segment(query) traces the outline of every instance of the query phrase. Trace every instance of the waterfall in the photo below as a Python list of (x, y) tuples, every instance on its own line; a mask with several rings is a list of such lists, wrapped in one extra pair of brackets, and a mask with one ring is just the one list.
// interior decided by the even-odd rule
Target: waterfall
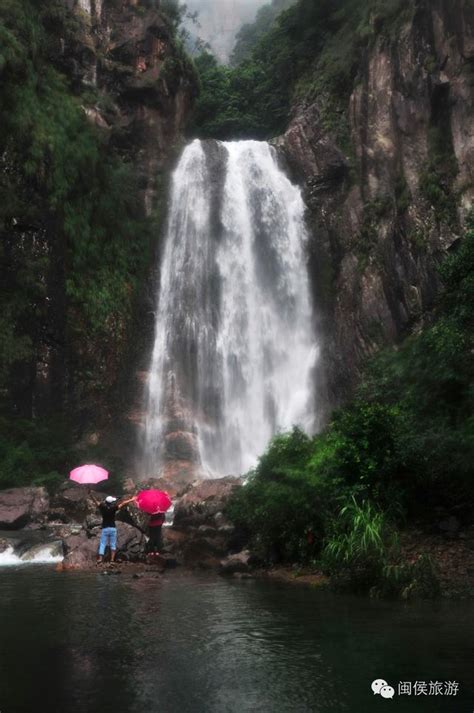
[(302, 195), (278, 166), (276, 151), (265, 142), (245, 141), (224, 143), (195, 141), (187, 146), (173, 176), (168, 223), (161, 261), (161, 274), (155, 319), (155, 338), (148, 383), (144, 449), (146, 474), (156, 474), (161, 464), (175, 457), (193, 460), (208, 474), (245, 473), (265, 450), (272, 435), (297, 423), (310, 432), (314, 425), (314, 368), (319, 354), (314, 332), (305, 246), (307, 241)]
[(63, 560), (62, 547), (62, 543), (58, 541), (49, 544), (35, 545), (23, 552), (23, 554), (18, 554), (13, 544), (9, 544), (0, 554), (0, 567), (9, 566), (17, 566), (27, 564), (49, 564), (61, 562)]

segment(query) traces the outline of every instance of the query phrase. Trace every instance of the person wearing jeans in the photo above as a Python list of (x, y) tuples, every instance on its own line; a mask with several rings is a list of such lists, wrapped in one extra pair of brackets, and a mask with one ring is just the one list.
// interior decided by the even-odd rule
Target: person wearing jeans
[(135, 497), (130, 498), (117, 504), (117, 498), (108, 495), (103, 502), (98, 506), (102, 516), (102, 528), (97, 560), (98, 563), (102, 563), (107, 545), (109, 546), (111, 554), (111, 561), (114, 562), (117, 548), (117, 530), (115, 520), (116, 513), (121, 509), (130, 503), (135, 501)]

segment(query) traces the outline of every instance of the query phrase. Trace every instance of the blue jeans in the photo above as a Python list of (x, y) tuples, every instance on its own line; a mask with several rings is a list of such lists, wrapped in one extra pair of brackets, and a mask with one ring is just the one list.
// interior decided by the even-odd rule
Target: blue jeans
[(109, 544), (111, 550), (114, 551), (116, 550), (117, 542), (117, 528), (115, 527), (102, 528), (99, 549), (99, 555), (102, 556), (104, 555), (107, 544)]

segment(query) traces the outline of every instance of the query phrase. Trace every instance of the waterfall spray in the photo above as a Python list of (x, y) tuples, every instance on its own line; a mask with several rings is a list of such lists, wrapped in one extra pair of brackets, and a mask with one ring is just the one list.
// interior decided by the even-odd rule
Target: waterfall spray
[(311, 432), (314, 422), (314, 368), (319, 354), (314, 332), (305, 246), (307, 240), (302, 195), (278, 166), (275, 150), (264, 142), (246, 141), (224, 143), (195, 141), (186, 148), (173, 177), (169, 221), (162, 258), (153, 350), (147, 396), (144, 453), (146, 474), (157, 473), (162, 463), (171, 460), (178, 449), (209, 474), (243, 473), (252, 467), (274, 433), (297, 424)]

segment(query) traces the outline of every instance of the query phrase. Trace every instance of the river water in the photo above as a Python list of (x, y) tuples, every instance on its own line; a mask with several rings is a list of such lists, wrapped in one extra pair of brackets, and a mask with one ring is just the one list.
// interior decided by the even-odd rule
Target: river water
[[(474, 708), (474, 604), (470, 602), (407, 603), (383, 602), (340, 596), (306, 587), (251, 580), (237, 581), (174, 571), (158, 579), (132, 579), (129, 575), (105, 576), (100, 573), (57, 573), (47, 567), (3, 568), (0, 578), (0, 712), (5, 713), (155, 713), (328, 712), (368, 713), (395, 709), (405, 712), (471, 713)], [(398, 681), (451, 681), (459, 683), (460, 693), (456, 696), (398, 696)], [(371, 694), (370, 683), (381, 677), (397, 689), (392, 701)]]

